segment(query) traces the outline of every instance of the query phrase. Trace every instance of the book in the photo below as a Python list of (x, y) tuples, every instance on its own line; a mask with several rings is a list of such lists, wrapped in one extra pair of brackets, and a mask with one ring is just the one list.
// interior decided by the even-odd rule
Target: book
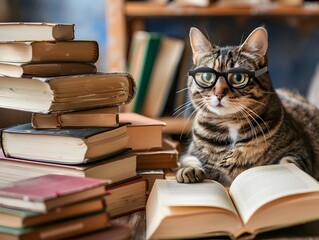
[(178, 150), (167, 143), (167, 139), (163, 139), (163, 144), (162, 142), (163, 149), (157, 150), (139, 151), (135, 151), (136, 156), (137, 160), (137, 170), (153, 169), (166, 168), (175, 168), (179, 166), (177, 165), (179, 154)]
[(74, 24), (56, 23), (51, 23), (29, 22), (4, 22), (0, 24), (0, 41), (38, 41), (36, 40), (43, 41), (51, 41), (74, 40)]
[(52, 174), (47, 175), (31, 178), (15, 182), (7, 186), (0, 188), (0, 202), (2, 206), (45, 213), (53, 209), (84, 200), (104, 195), (106, 185), (111, 182), (107, 180), (71, 176)]
[(99, 73), (92, 74), (65, 76), (46, 78), (32, 77), (34, 78), (22, 78), (0, 77), (0, 107), (39, 113), (62, 112), (68, 112), (80, 110), (86, 110), (95, 108), (112, 106), (123, 105), (131, 101), (135, 94), (135, 82), (129, 73)]
[(122, 125), (115, 127), (83, 128), (48, 129), (34, 129), (30, 123), (28, 123), (3, 129), (1, 134), (2, 144), (2, 148), (5, 156), (9, 157), (52, 162), (68, 164), (77, 164), (84, 163), (104, 158), (115, 154), (127, 148), (128, 140), (128, 135), (126, 126)]
[(31, 211), (4, 207), (0, 207), (0, 226), (10, 227), (15, 228), (20, 228), (33, 226), (45, 224), (63, 220), (95, 212), (100, 212), (105, 209), (105, 203), (104, 199), (100, 197), (83, 201), (51, 210), (46, 213), (42, 213)]
[(127, 129), (129, 137), (128, 142), (128, 146), (133, 150), (139, 150), (162, 149), (162, 130), (166, 123), (159, 120), (150, 118), (137, 113), (124, 112), (119, 115), (119, 119), (120, 123), (130, 123), (127, 125)]
[(153, 66), (157, 56), (161, 41), (161, 35), (157, 33), (153, 33), (142, 31), (136, 34), (145, 35), (142, 37), (146, 39), (144, 56), (143, 54), (142, 59), (138, 82), (136, 96), (133, 101), (134, 101), (133, 111), (137, 113), (141, 113), (143, 106), (149, 83), (149, 81), (153, 68)]
[(79, 111), (63, 113), (51, 113), (47, 114), (35, 113), (32, 114), (31, 122), (33, 127), (37, 129), (57, 128), (72, 127), (114, 127), (119, 126), (119, 109), (118, 105), (113, 107), (101, 108), (96, 109)]
[(56, 174), (73, 176), (94, 178), (99, 179), (111, 180), (114, 184), (121, 181), (135, 177), (136, 177), (136, 156), (129, 152), (120, 154), (106, 159), (78, 165), (60, 164), (47, 162), (4, 157), (2, 152), (0, 150), (0, 186), (6, 186), (14, 182), (24, 180), (28, 178), (36, 177), (48, 174)]
[(21, 63), (36, 62), (38, 63), (43, 62), (78, 62), (95, 63), (98, 59), (99, 55), (98, 42), (91, 40), (75, 40), (71, 41), (32, 41), (24, 42), (20, 41), (12, 42), (0, 42), (0, 52), (2, 53), (0, 56), (0, 61), (5, 62), (23, 62)]
[(69, 239), (76, 236), (95, 231), (104, 229), (110, 226), (110, 221), (105, 211), (102, 212), (86, 215), (79, 216), (79, 217), (57, 222), (53, 224), (40, 225), (36, 227), (16, 228), (12, 228), (0, 226), (0, 239), (7, 240), (27, 240), (31, 239), (33, 240), (54, 239)]
[(26, 77), (30, 76), (35, 77), (51, 77), (56, 76), (75, 75), (88, 74), (92, 74), (96, 73), (96, 67), (94, 64), (86, 63), (69, 62), (51, 63), (22, 63), (4, 62), (0, 62), (0, 75), (11, 77)]
[(158, 117), (162, 115), (170, 90), (173, 84), (174, 79), (182, 56), (185, 43), (180, 39), (168, 37), (163, 36), (161, 42), (160, 48), (150, 77), (148, 88), (144, 101), (143, 110), (140, 112), (144, 115), (151, 117)]
[(114, 218), (131, 213), (144, 209), (146, 205), (148, 184), (147, 180), (142, 178), (138, 178), (136, 179), (128, 180), (118, 184), (106, 187), (107, 194), (105, 197), (107, 204), (107, 209), (110, 216)]
[(131, 236), (131, 228), (128, 224), (112, 222), (111, 220), (111, 226), (108, 227), (102, 230), (97, 231), (79, 236), (72, 238), (72, 240), (108, 240), (106, 239), (115, 240), (128, 240), (132, 239)]
[(151, 169), (149, 170), (137, 170), (138, 175), (142, 177), (144, 179), (148, 181), (148, 187), (147, 191), (150, 193), (156, 179), (164, 179), (164, 173), (163, 169)]
[[(253, 238), (256, 234), (274, 229), (295, 225), (318, 219), (319, 213), (319, 185), (316, 180), (293, 164), (278, 164), (251, 168), (238, 175), (230, 186), (229, 191), (216, 181), (210, 180), (194, 184), (181, 184), (174, 180), (156, 180), (146, 206), (146, 218), (147, 224), (146, 239), (173, 238), (202, 237), (227, 235), (234, 239), (244, 236)], [(178, 222), (182, 227), (176, 227)]]

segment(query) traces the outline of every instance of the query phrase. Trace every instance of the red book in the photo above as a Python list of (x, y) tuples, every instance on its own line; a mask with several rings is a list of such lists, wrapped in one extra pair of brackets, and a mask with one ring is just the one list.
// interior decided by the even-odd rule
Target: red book
[(49, 210), (94, 197), (101, 196), (105, 193), (105, 186), (110, 183), (110, 181), (91, 178), (49, 174), (16, 182), (9, 186), (0, 188), (0, 205), (40, 212), (46, 212)]

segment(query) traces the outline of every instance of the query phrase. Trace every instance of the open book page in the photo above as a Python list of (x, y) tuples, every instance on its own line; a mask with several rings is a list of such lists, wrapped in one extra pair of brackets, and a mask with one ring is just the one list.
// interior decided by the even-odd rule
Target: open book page
[(240, 174), (233, 182), (230, 188), (230, 194), (244, 223), (246, 223), (256, 210), (265, 204), (279, 198), (290, 196), (295, 194), (315, 192), (319, 191), (319, 185), (317, 181), (294, 165), (295, 164), (282, 164), (278, 165), (271, 165), (252, 168)]
[(172, 206), (181, 206), (204, 207), (216, 207), (220, 208), (225, 209), (232, 212), (237, 215), (237, 212), (227, 192), (224, 187), (220, 184), (214, 181), (206, 180), (201, 183), (187, 184), (183, 184), (179, 183), (175, 180), (157, 180), (158, 188), (161, 189), (161, 201), (163, 205)]

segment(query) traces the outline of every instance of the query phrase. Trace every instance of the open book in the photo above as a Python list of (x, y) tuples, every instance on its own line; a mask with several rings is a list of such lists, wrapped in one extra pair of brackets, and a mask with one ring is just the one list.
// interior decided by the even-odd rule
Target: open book
[(308, 222), (319, 218), (319, 183), (310, 176), (292, 164), (271, 165), (252, 168), (241, 173), (233, 182), (228, 192), (221, 184), (211, 180), (207, 180), (202, 183), (190, 184), (181, 184), (173, 180), (156, 180), (146, 206), (146, 220), (147, 228), (146, 235), (147, 239), (203, 237), (223, 235), (228, 235), (232, 238), (238, 238), (249, 235), (253, 237), (258, 233), (274, 229)]

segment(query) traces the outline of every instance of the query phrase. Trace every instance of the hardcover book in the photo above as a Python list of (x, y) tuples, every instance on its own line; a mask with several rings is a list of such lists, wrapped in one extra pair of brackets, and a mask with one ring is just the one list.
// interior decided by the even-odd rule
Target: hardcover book
[(56, 41), (69, 40), (74, 40), (74, 24), (56, 23), (50, 23), (28, 22), (4, 22), (0, 24), (0, 41), (38, 41), (36, 40), (43, 41), (51, 41), (58, 40)]
[(96, 73), (96, 67), (94, 64), (86, 63), (69, 62), (51, 63), (20, 63), (4, 62), (0, 62), (0, 75), (11, 77), (49, 77), (58, 76), (75, 75), (88, 74), (92, 74)]
[(181, 184), (174, 180), (156, 180), (146, 206), (147, 239), (179, 239), (215, 236), (228, 236), (232, 238), (239, 238), (244, 236), (252, 238), (258, 233), (317, 220), (319, 215), (319, 184), (316, 180), (293, 164), (281, 164), (256, 167), (246, 170), (233, 181), (228, 192), (221, 184), (211, 180), (207, 180), (201, 183), (187, 184)]
[(33, 127), (37, 129), (57, 128), (74, 127), (115, 127), (119, 126), (119, 109), (118, 105), (113, 107), (101, 108), (89, 110), (78, 111), (66, 113), (51, 113), (47, 114), (35, 113), (32, 114), (31, 122)]
[(135, 94), (136, 88), (134, 79), (127, 73), (98, 73), (96, 74), (77, 75), (46, 78), (41, 78), (37, 77), (29, 78), (0, 77), (0, 107), (39, 113), (62, 112), (68, 112), (80, 110), (85, 110), (102, 107), (115, 106), (126, 104), (131, 101)]
[(0, 188), (0, 201), (2, 206), (39, 212), (45, 213), (53, 209), (71, 204), (79, 201), (101, 196), (105, 193), (105, 188), (107, 184), (111, 184), (109, 180), (104, 180), (71, 176), (51, 174), (42, 176), (18, 181), (8, 186)]
[(48, 174), (57, 174), (73, 176), (86, 177), (109, 180), (111, 180), (114, 184), (121, 181), (135, 177), (136, 177), (136, 156), (128, 152), (119, 154), (115, 156), (106, 158), (101, 160), (78, 165), (63, 164), (46, 162), (40, 160), (38, 161), (4, 157), (2, 152), (0, 152), (0, 186), (5, 186), (14, 182), (24, 180), (28, 178), (36, 177)]
[(11, 208), (5, 207), (0, 207), (0, 226), (16, 228), (20, 228), (40, 225), (54, 222), (64, 220), (82, 215), (96, 212), (100, 212), (105, 210), (105, 202), (103, 198), (96, 198), (85, 201), (83, 201), (69, 205), (50, 210), (46, 213), (42, 213), (31, 211)]
[(30, 123), (20, 125), (3, 129), (1, 136), (2, 142), (2, 148), (5, 155), (7, 157), (44, 161), (68, 164), (79, 164), (104, 158), (115, 154), (127, 148), (128, 138), (127, 129), (125, 125), (121, 125), (117, 127), (83, 128), (49, 129), (34, 129)]
[(94, 63), (98, 60), (99, 54), (99, 50), (97, 41), (81, 40), (74, 40), (72, 41), (35, 41), (25, 42), (21, 41), (11, 42), (0, 42), (0, 52), (2, 53), (0, 56), (0, 61), (5, 62), (23, 62), (21, 63), (35, 62), (39, 63), (44, 62), (79, 62)]

